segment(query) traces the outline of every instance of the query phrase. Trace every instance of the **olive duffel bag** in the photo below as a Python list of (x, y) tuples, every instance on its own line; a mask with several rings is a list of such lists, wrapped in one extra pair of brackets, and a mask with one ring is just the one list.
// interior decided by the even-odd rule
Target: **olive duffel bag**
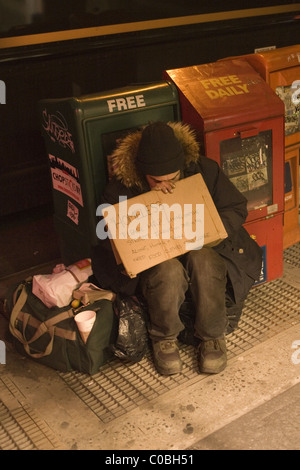
[(98, 300), (77, 310), (76, 313), (86, 310), (92, 310), (96, 312), (96, 319), (86, 342), (82, 340), (75, 321), (73, 309), (69, 306), (60, 308), (56, 307), (49, 308), (37, 297), (32, 292), (32, 278), (18, 285), (6, 302), (6, 307), (10, 314), (9, 328), (16, 350), (20, 353), (38, 362), (63, 372), (76, 370), (92, 375), (98, 372), (99, 368), (113, 357), (111, 345), (115, 343), (118, 332), (118, 319), (114, 312), (112, 301), (104, 299)]

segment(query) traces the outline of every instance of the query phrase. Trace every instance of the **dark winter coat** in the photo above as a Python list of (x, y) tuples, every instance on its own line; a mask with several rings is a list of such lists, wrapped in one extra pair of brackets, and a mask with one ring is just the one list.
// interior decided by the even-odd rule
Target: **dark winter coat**
[[(248, 233), (243, 226), (247, 216), (247, 199), (239, 192), (222, 171), (216, 161), (200, 156), (198, 142), (189, 126), (178, 123), (169, 123), (184, 149), (185, 159), (184, 178), (198, 173), (202, 175), (228, 234), (227, 238), (214, 248), (224, 259), (227, 265), (228, 275), (233, 287), (236, 302), (240, 302), (245, 299), (252, 285), (259, 277), (261, 269), (262, 259), (261, 249)], [(134, 197), (150, 189), (143, 175), (139, 174), (135, 165), (135, 160), (142, 131), (137, 131), (124, 138), (111, 157), (114, 176), (108, 184), (103, 195), (103, 202), (114, 204), (119, 203), (119, 196)], [(116, 264), (110, 245), (110, 240), (99, 241), (99, 246), (95, 248), (92, 258), (92, 262), (94, 274), (100, 286), (107, 289), (132, 295), (135, 291), (138, 283), (138, 278), (132, 279), (121, 273), (120, 269)]]

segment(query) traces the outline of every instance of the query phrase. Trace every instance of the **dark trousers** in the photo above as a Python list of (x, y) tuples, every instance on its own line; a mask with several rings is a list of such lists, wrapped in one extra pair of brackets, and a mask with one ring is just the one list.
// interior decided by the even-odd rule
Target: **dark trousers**
[(227, 324), (226, 305), (225, 295), (227, 279), (225, 262), (222, 257), (211, 248), (205, 247), (199, 250), (194, 250), (180, 257), (166, 261), (143, 272), (140, 277), (140, 286), (144, 297), (147, 303), (150, 320), (149, 334), (152, 339), (176, 339), (178, 335), (184, 328), (179, 315), (180, 308), (185, 299), (186, 293), (189, 288), (195, 308), (195, 336), (203, 340), (219, 338), (226, 333)]

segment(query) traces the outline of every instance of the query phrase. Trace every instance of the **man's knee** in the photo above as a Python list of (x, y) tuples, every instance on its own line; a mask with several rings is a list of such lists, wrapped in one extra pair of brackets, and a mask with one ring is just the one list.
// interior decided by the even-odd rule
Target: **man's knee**
[(186, 271), (182, 264), (176, 259), (170, 259), (141, 273), (140, 284), (143, 296), (151, 306), (155, 305), (155, 309), (162, 311), (167, 311), (172, 310), (171, 307), (173, 303), (175, 306), (176, 314), (179, 307), (184, 300), (185, 294), (188, 289), (188, 276)]
[(225, 261), (223, 259), (216, 251), (209, 247), (204, 247), (199, 250), (193, 250), (187, 254), (186, 265), (189, 272), (196, 270), (206, 274), (206, 276), (210, 274), (224, 280), (227, 272)]
[(150, 280), (154, 282), (159, 282), (166, 283), (174, 285), (179, 282), (186, 279), (186, 274), (183, 265), (176, 259), (170, 259), (155, 266), (146, 271), (144, 275)]

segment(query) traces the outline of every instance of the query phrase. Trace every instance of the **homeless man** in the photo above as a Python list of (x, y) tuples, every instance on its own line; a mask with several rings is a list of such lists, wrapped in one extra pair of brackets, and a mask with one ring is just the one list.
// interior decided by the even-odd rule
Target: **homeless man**
[(260, 274), (262, 261), (261, 249), (242, 226), (247, 216), (247, 201), (225, 175), (216, 162), (199, 154), (199, 145), (192, 129), (187, 124), (154, 122), (144, 128), (129, 134), (121, 140), (111, 157), (114, 175), (104, 191), (103, 201), (112, 205), (119, 202), (119, 196), (133, 197), (150, 190), (161, 191), (165, 193), (173, 192), (177, 180), (200, 173), (203, 177), (229, 237), (216, 246), (193, 250), (179, 257), (165, 261), (140, 273), (136, 278), (131, 279), (120, 271), (115, 261), (109, 239), (101, 240), (92, 257), (93, 272), (100, 286), (118, 293), (132, 295), (137, 292), (141, 293), (147, 303), (149, 318), (149, 335), (152, 342), (154, 363), (158, 372), (164, 375), (179, 373), (183, 367), (176, 339), (184, 327), (180, 318), (179, 311), (188, 291), (192, 298), (195, 310), (194, 333), (199, 340), (197, 347), (198, 372), (212, 374), (221, 372), (227, 365), (225, 334), (231, 331), (236, 327), (241, 314), (244, 301), (251, 287)]

